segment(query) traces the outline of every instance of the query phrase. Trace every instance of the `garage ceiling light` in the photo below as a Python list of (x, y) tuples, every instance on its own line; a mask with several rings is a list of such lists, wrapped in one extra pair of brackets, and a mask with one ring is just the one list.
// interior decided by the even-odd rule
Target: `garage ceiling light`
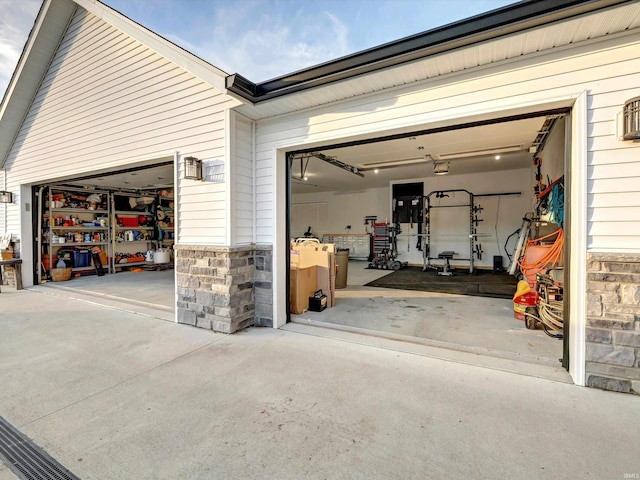
[(449, 173), (449, 162), (436, 162), (434, 161), (433, 167), (433, 171), (434, 175), (439, 176), (445, 175)]

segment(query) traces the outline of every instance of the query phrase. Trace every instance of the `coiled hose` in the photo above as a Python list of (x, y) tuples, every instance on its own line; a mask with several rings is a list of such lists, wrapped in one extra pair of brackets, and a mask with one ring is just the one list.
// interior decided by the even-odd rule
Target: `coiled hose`
[[(515, 257), (522, 273), (526, 277), (528, 277), (527, 273), (531, 272), (535, 275), (538, 271), (545, 270), (546, 268), (559, 265), (562, 256), (564, 241), (564, 233), (562, 228), (559, 229), (547, 235), (532, 240), (528, 240), (526, 244), (517, 252)], [(557, 238), (549, 250), (540, 258), (529, 263), (525, 263), (525, 258), (526, 248), (537, 245), (543, 241), (554, 236), (557, 235)], [(520, 258), (522, 252), (522, 260)]]
[[(545, 236), (528, 241), (521, 249), (525, 249), (530, 246), (535, 245), (557, 234), (556, 240), (548, 251), (540, 258), (530, 263), (524, 262), (524, 255), (522, 255), (522, 260), (517, 260), (518, 264), (523, 275), (528, 278), (527, 273), (532, 273), (546, 270), (546, 269), (559, 264), (562, 256), (564, 241), (564, 233), (562, 228)], [(547, 335), (556, 338), (562, 338), (563, 330), (563, 302), (553, 300), (549, 300), (545, 286), (543, 295), (540, 295), (540, 301), (537, 310), (537, 315), (525, 312), (525, 316), (532, 317), (541, 322), (544, 330)], [(516, 255), (516, 259), (520, 259), (520, 250)]]

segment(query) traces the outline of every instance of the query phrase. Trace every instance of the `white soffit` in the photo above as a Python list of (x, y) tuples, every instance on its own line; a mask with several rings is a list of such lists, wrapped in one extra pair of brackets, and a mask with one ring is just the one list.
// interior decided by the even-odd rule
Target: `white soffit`
[(640, 2), (636, 2), (592, 13), (462, 48), (372, 73), (360, 76), (252, 105), (239, 106), (237, 110), (251, 118), (258, 120), (322, 105), (442, 76), (504, 61), (585, 41), (604, 37), (608, 35), (640, 28)]

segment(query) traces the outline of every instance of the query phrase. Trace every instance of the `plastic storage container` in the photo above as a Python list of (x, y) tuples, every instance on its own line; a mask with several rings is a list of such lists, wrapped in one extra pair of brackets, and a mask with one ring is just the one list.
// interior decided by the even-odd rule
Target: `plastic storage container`
[(537, 292), (529, 292), (514, 298), (514, 318), (518, 320), (524, 321), (526, 317), (525, 316), (525, 312), (527, 308), (537, 306), (539, 302), (539, 298)]
[(91, 254), (89, 250), (75, 250), (73, 254), (74, 262), (74, 267), (78, 268), (85, 267), (89, 267), (91, 264)]

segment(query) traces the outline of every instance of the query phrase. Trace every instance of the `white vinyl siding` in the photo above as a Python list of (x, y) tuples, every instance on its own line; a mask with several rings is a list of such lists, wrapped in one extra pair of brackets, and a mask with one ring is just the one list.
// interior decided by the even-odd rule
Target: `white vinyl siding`
[[(85, 10), (78, 8), (43, 80), (10, 152), (6, 166), (9, 184), (14, 191), (21, 184), (33, 184), (72, 177), (92, 172), (110, 170), (172, 157), (175, 151), (200, 158), (223, 158), (227, 140), (225, 133), (225, 111), (237, 103), (224, 94)], [(218, 214), (225, 209), (224, 184), (220, 195), (220, 184), (199, 184), (179, 182), (175, 189), (180, 195), (178, 241), (218, 244), (224, 243), (226, 221)], [(11, 231), (19, 231), (18, 205), (9, 221)]]
[[(0, 204), (0, 240), (4, 234), (7, 230), (7, 214), (9, 207), (7, 204)], [(5, 175), (4, 170), (0, 170), (0, 190), (5, 190)]]
[[(553, 98), (565, 99), (586, 90), (588, 95), (589, 222), (588, 249), (638, 250), (640, 245), (640, 217), (630, 219), (625, 229), (608, 230), (594, 213), (597, 208), (609, 208), (612, 216), (622, 215), (622, 210), (639, 205), (640, 187), (637, 170), (640, 159), (640, 145), (618, 140), (615, 134), (615, 122), (625, 100), (638, 94), (633, 87), (640, 84), (640, 42), (637, 34), (613, 36), (600, 42), (590, 41), (544, 54), (540, 53), (514, 61), (510, 61), (387, 92), (362, 97), (324, 107), (258, 122), (256, 139), (257, 161), (258, 241), (270, 242), (274, 235), (273, 209), (274, 161), (276, 149), (284, 151), (316, 144), (331, 143), (466, 121), (471, 117), (486, 118), (516, 109), (528, 104), (549, 103)], [(605, 164), (615, 164), (621, 178), (632, 177), (632, 181), (607, 182), (595, 167)], [(602, 235), (608, 231), (613, 235)]]
[(230, 117), (233, 124), (232, 132), (233, 138), (233, 151), (232, 162), (233, 166), (232, 202), (231, 214), (233, 218), (232, 224), (235, 230), (235, 240), (231, 243), (240, 244), (248, 244), (254, 242), (253, 227), (254, 198), (253, 193), (253, 140), (252, 121), (241, 115), (234, 114)]

